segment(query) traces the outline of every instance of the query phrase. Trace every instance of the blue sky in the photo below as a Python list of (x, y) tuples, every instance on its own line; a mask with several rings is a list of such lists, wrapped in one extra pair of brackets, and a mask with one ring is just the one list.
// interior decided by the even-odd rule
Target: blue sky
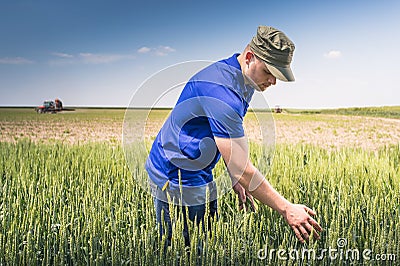
[(255, 33), (258, 25), (270, 25), (282, 30), (292, 39), (296, 46), (292, 67), (296, 78), (294, 83), (280, 82), (263, 93), (270, 106), (280, 105), (284, 107), (301, 108), (400, 105), (399, 65), (400, 50), (400, 6), (399, 1), (167, 1), (32, 1), (0, 1), (0, 106), (36, 106), (44, 100), (59, 97), (68, 106), (128, 106), (132, 96), (144, 80), (156, 72), (171, 65), (190, 60), (218, 60), (242, 51)]

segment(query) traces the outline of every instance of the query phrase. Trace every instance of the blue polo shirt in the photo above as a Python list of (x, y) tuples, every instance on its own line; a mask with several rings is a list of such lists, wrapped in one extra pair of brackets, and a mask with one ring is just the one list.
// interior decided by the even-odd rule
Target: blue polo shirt
[(192, 187), (205, 185), (213, 180), (212, 170), (220, 158), (220, 154), (216, 147), (214, 136), (225, 138), (237, 138), (244, 137), (243, 120), (254, 92), (253, 88), (245, 84), (239, 63), (237, 59), (238, 53), (231, 57), (214, 63), (195, 74), (186, 84), (174, 108), (155, 139), (146, 162), (146, 169), (151, 179), (161, 189), (169, 179), (171, 185), (178, 185), (180, 179), (182, 186)]

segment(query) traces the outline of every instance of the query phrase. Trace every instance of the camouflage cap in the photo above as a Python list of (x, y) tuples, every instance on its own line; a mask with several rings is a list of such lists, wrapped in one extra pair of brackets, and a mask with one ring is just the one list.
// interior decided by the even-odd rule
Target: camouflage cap
[(291, 40), (282, 32), (272, 27), (268, 26), (259, 26), (257, 30), (257, 34), (253, 38), (250, 43), (250, 47), (254, 54), (265, 62), (269, 71), (278, 79), (284, 81), (293, 81), (295, 80), (294, 76), (290, 67), (295, 46)]

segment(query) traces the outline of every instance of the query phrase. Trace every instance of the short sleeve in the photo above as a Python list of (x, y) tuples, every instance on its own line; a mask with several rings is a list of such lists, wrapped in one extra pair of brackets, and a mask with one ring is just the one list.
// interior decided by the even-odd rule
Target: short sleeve
[(230, 89), (220, 85), (215, 85), (209, 89), (207, 94), (201, 96), (200, 101), (202, 101), (203, 111), (207, 117), (209, 122), (212, 133), (215, 136), (223, 138), (238, 138), (244, 136), (243, 121), (242, 113), (243, 111), (243, 103), (240, 97), (235, 92)]

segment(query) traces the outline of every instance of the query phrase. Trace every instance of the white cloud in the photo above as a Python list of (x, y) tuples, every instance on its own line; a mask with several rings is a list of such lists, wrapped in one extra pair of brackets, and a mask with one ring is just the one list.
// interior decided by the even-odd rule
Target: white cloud
[(165, 56), (172, 52), (176, 52), (174, 51), (176, 50), (168, 46), (159, 46), (159, 47), (155, 49), (155, 54), (159, 56)]
[(134, 59), (135, 57), (134, 55), (130, 54), (103, 54), (83, 53), (79, 53), (79, 58), (85, 63), (99, 64), (106, 63), (110, 63), (118, 61), (125, 60)]
[(165, 51), (166, 52), (175, 52), (176, 50), (175, 49), (170, 47), (171, 46), (160, 46), (159, 49), (161, 49)]
[(103, 63), (109, 63), (122, 60), (124, 59), (128, 59), (128, 57), (127, 55), (115, 54), (102, 54), (84, 53), (80, 53), (79, 56), (84, 63), (100, 64)]
[(26, 64), (30, 64), (34, 63), (33, 61), (25, 58), (19, 57), (14, 57), (12, 58), (6, 57), (4, 58), (0, 58), (0, 64), (10, 64), (19, 65)]
[(73, 64), (79, 62), (75, 59), (67, 58), (59, 58), (61, 59), (49, 60), (47, 63), (51, 66), (59, 66)]
[(52, 55), (63, 58), (73, 58), (74, 56), (70, 54), (65, 53), (53, 52)]
[(341, 57), (342, 55), (341, 51), (336, 50), (333, 50), (329, 51), (330, 52), (324, 54), (324, 57), (331, 59), (335, 59)]
[(150, 53), (157, 56), (165, 56), (172, 52), (173, 52), (177, 51), (173, 48), (169, 46), (161, 46), (153, 48), (151, 48), (144, 46), (137, 50), (137, 52), (142, 54), (149, 53)]
[(63, 65), (83, 63), (88, 64), (103, 64), (126, 60), (134, 59), (136, 57), (131, 54), (108, 54), (86, 53), (81, 53), (74, 55), (63, 53), (53, 53), (51, 54), (60, 58), (55, 60), (51, 60), (47, 63), (50, 65)]
[(138, 49), (138, 53), (147, 53), (151, 51), (151, 49), (147, 47), (143, 46), (145, 47), (140, 47), (142, 48)]

